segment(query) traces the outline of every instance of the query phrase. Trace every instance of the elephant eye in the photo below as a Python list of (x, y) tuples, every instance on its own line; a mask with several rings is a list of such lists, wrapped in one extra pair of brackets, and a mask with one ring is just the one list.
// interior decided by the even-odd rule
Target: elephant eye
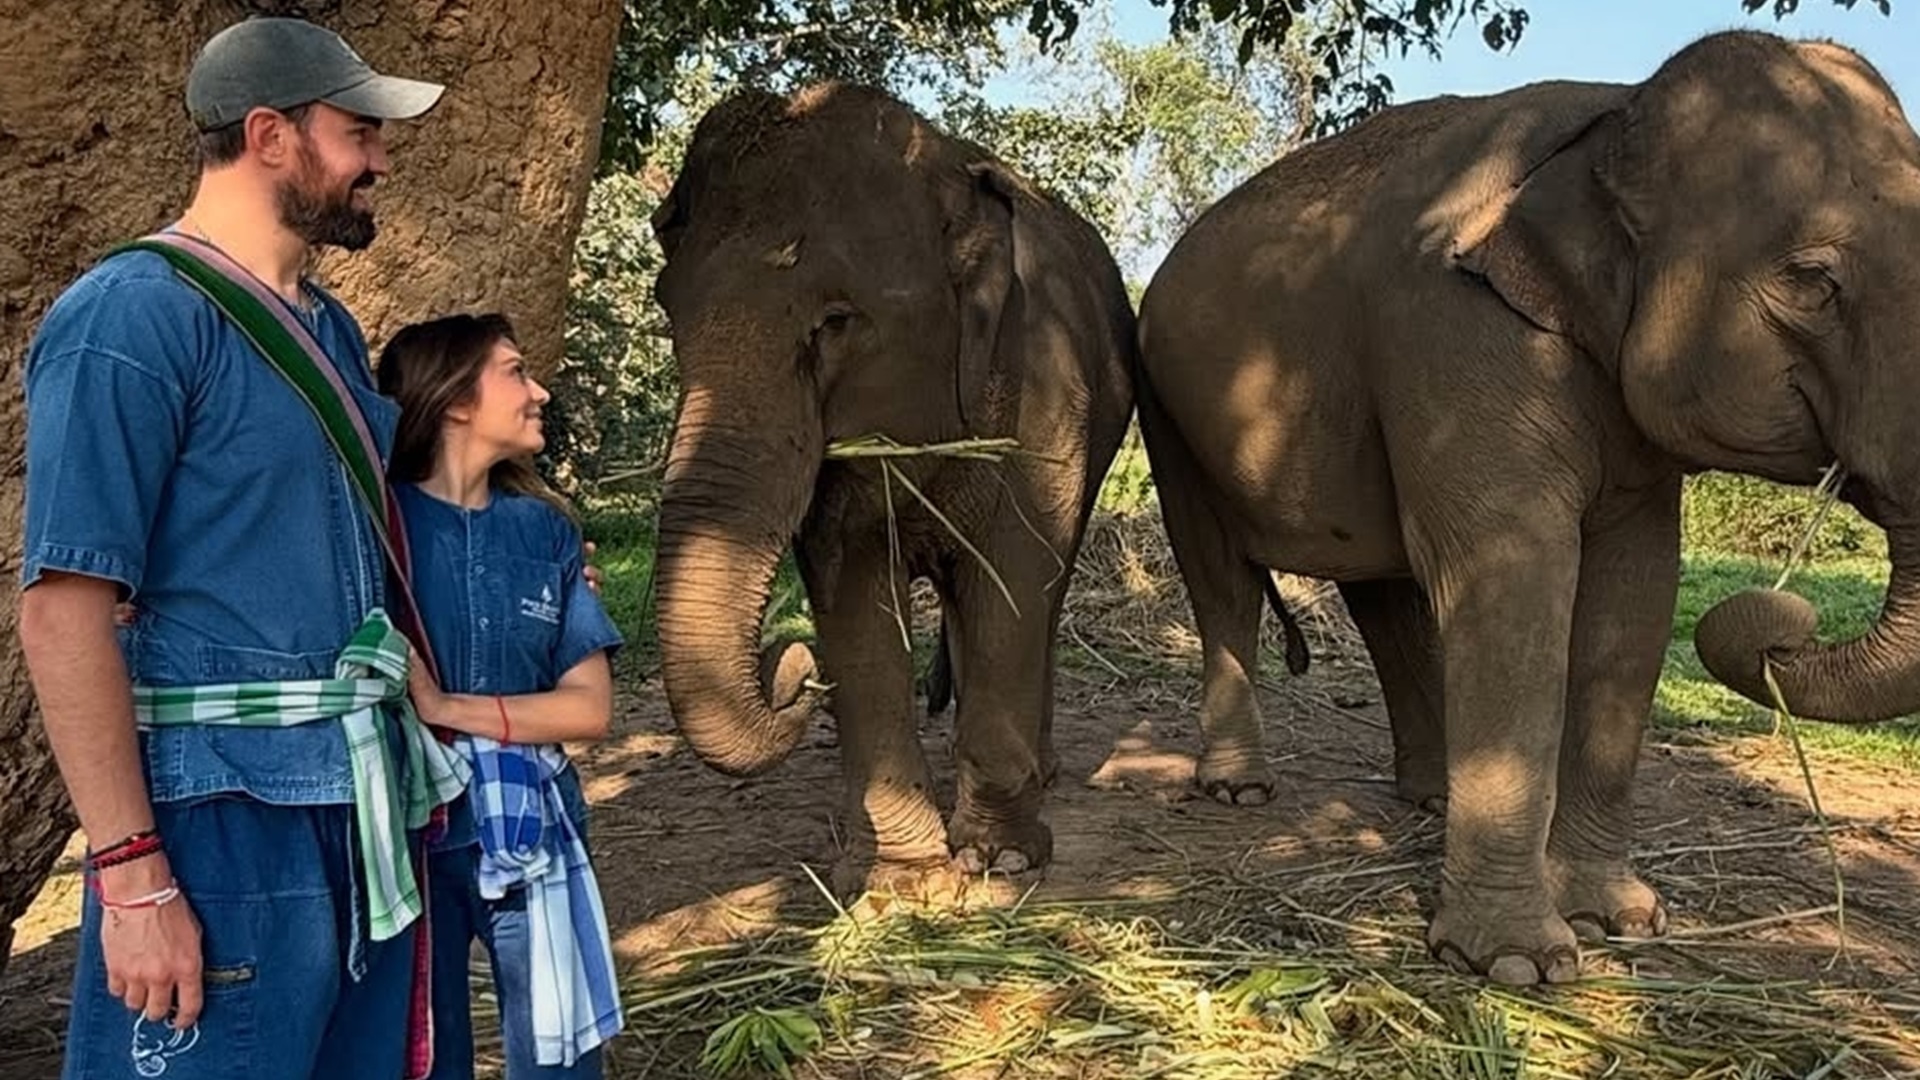
[(1785, 275), (1800, 296), (1812, 307), (1823, 307), (1832, 302), (1840, 293), (1840, 285), (1829, 265), (1821, 261), (1800, 260), (1788, 264), (1785, 268)]
[(836, 333), (843, 331), (860, 312), (850, 303), (843, 301), (835, 301), (827, 304), (822, 311), (815, 331), (816, 335), (823, 332)]

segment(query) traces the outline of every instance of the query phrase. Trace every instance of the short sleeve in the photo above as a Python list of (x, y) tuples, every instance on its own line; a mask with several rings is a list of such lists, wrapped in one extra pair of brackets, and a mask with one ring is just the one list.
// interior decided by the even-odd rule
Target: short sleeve
[(563, 674), (597, 651), (606, 651), (610, 661), (625, 641), (585, 578), (583, 554), (580, 534), (568, 524), (560, 532), (562, 549), (558, 554), (561, 565), (564, 602), (560, 639), (556, 647), (555, 666), (556, 674)]
[(196, 365), (196, 299), (175, 281), (134, 272), (115, 274), (101, 269), (78, 282), (51, 308), (30, 350), (26, 374), (27, 432), (22, 584), (31, 587), (50, 569), (116, 581), (130, 594), (139, 589), (145, 571), (149, 538), (186, 431)]

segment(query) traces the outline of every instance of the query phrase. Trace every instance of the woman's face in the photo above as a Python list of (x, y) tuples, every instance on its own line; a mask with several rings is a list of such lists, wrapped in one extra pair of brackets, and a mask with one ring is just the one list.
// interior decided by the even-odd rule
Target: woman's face
[[(493, 448), (499, 461), (538, 452), (545, 446), (540, 409), (551, 395), (526, 372), (522, 354), (512, 342), (503, 340), (495, 344), (478, 377), (473, 398), (464, 408), (449, 413), (450, 422), (468, 424), (470, 437), (480, 445)], [(459, 419), (459, 413), (465, 413), (465, 421)]]

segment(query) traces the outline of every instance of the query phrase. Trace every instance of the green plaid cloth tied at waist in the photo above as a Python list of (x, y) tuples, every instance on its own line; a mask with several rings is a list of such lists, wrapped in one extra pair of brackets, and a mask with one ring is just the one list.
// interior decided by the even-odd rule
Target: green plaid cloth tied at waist
[[(288, 727), (339, 717), (345, 734), (353, 773), (355, 818), (369, 904), (370, 937), (377, 942), (395, 937), (422, 913), (423, 904), (407, 848), (406, 831), (424, 829), (434, 808), (453, 800), (466, 790), (471, 768), (459, 751), (438, 741), (417, 716), (407, 695), (408, 642), (378, 607), (364, 620), (337, 657), (334, 678), (207, 685), (133, 688), (135, 717), (141, 728), (193, 725)], [(390, 723), (398, 723), (405, 760), (396, 761)]]

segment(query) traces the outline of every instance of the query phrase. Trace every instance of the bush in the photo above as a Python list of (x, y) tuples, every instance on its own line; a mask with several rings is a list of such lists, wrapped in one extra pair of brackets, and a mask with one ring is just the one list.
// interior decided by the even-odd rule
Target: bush
[[(1710, 472), (1687, 478), (1683, 500), (1683, 547), (1690, 553), (1705, 552), (1784, 561), (1798, 544), (1818, 508), (1810, 488), (1794, 488), (1751, 477)], [(1810, 559), (1853, 556), (1886, 558), (1885, 534), (1845, 504), (1835, 503), (1822, 522), (1805, 555)]]
[(663, 260), (648, 221), (668, 185), (663, 174), (609, 174), (595, 181), (575, 252), (568, 307), (565, 357), (546, 383), (554, 398), (545, 408), (548, 447), (545, 456), (550, 475), (572, 492), (590, 498), (609, 493), (608, 489), (649, 489), (658, 476), (675, 417), (678, 387), (664, 316), (653, 299), (653, 282)]

